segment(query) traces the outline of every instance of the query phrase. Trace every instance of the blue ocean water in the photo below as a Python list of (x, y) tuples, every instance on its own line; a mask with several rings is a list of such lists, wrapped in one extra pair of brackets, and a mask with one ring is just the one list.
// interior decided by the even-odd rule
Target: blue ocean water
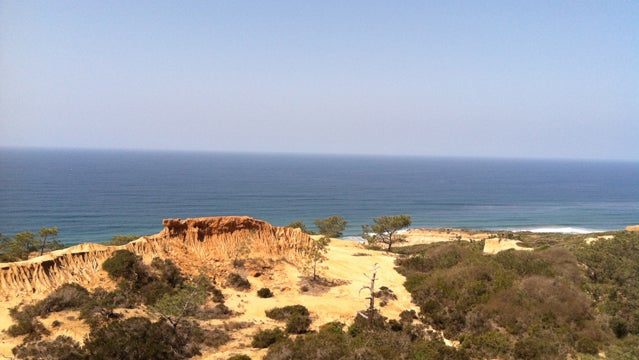
[(312, 228), (312, 220), (336, 214), (344, 216), (350, 223), (344, 235), (355, 236), (361, 234), (361, 225), (372, 223), (370, 218), (390, 214), (410, 214), (413, 219), (413, 227), (455, 227), (481, 229), (588, 231), (621, 229), (630, 224), (639, 224), (639, 162), (558, 161), (389, 157), (231, 154), (213, 153), (0, 149), (0, 232), (8, 236), (24, 230), (36, 231), (43, 227), (58, 226), (60, 239), (67, 244), (105, 241), (118, 234), (154, 234), (162, 229), (162, 219), (225, 215), (249, 215), (281, 226), (300, 219)]

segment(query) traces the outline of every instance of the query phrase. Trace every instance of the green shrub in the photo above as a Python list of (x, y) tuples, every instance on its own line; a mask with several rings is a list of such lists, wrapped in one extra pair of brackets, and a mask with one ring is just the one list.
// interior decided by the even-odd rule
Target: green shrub
[(195, 286), (206, 291), (210, 295), (213, 302), (220, 303), (224, 303), (224, 296), (222, 292), (213, 285), (210, 279), (206, 274), (200, 274), (194, 278), (192, 282)]
[(91, 359), (184, 359), (200, 354), (198, 347), (193, 345), (194, 336), (201, 336), (201, 332), (190, 323), (175, 329), (166, 322), (158, 322), (152, 323), (148, 318), (138, 317), (134, 317), (124, 320), (111, 322), (107, 326), (92, 329), (85, 342), (85, 347)]
[(565, 359), (568, 354), (562, 354), (562, 345), (554, 338), (548, 338), (544, 336), (535, 336), (531, 337), (526, 337), (520, 340), (515, 344), (514, 351), (514, 355), (516, 359), (535, 360), (558, 359)]
[(627, 322), (623, 319), (617, 318), (613, 318), (610, 322), (610, 327), (617, 338), (623, 338), (628, 335), (628, 331)]
[(308, 315), (294, 314), (288, 318), (286, 325), (286, 332), (293, 334), (302, 334), (307, 332), (312, 321)]
[(406, 323), (411, 324), (414, 320), (418, 319), (417, 313), (413, 310), (412, 309), (410, 310), (404, 310), (399, 314), (400, 320), (402, 323)]
[(117, 250), (111, 257), (104, 261), (102, 267), (109, 275), (112, 279), (116, 280), (122, 278), (131, 279), (135, 273), (135, 267), (139, 260), (137, 256), (128, 250)]
[(598, 345), (594, 340), (587, 338), (581, 338), (576, 341), (575, 346), (577, 351), (581, 353), (592, 354), (598, 354)]
[(210, 291), (212, 301), (218, 303), (224, 303), (225, 299), (224, 298), (224, 296), (220, 289), (214, 288)]
[(480, 334), (469, 334), (461, 336), (461, 347), (466, 350), (470, 351), (477, 356), (488, 359), (499, 358), (503, 358), (510, 354), (512, 350), (512, 345), (507, 334), (502, 333), (495, 331), (490, 331)]
[(306, 307), (302, 305), (291, 305), (288, 306), (270, 309), (265, 311), (266, 316), (272, 319), (282, 321), (287, 321), (291, 316), (296, 315), (309, 316), (310, 313)]
[(282, 330), (278, 328), (262, 330), (255, 334), (252, 341), (251, 346), (255, 348), (266, 348), (277, 342), (282, 340), (286, 338), (286, 334)]
[(232, 287), (239, 290), (247, 290), (251, 287), (250, 283), (247, 279), (236, 273), (232, 273), (228, 275), (227, 279), (227, 283)]
[(152, 260), (151, 265), (152, 268), (159, 273), (159, 280), (165, 283), (171, 287), (175, 288), (180, 285), (184, 282), (184, 278), (181, 273), (180, 269), (174, 264), (172, 260), (168, 259), (161, 259), (156, 257)]
[(115, 308), (130, 306), (128, 295), (119, 290), (107, 291), (101, 288), (97, 288), (91, 295), (89, 300), (84, 304), (80, 310), (80, 314), (79, 318), (85, 320), (92, 328), (97, 327), (106, 322), (120, 318), (122, 316), (114, 312)]
[(639, 335), (639, 278), (639, 232), (622, 231), (614, 233), (614, 238), (596, 241), (590, 244), (582, 242), (576, 247), (575, 252), (579, 261), (587, 267), (586, 273), (588, 277), (587, 291), (593, 295), (599, 304), (598, 308), (601, 312), (610, 316), (614, 319), (623, 319), (625, 327), (619, 322), (610, 325), (616, 337), (624, 337), (624, 333), (629, 334)]
[(67, 336), (58, 336), (55, 340), (51, 341), (25, 342), (12, 349), (13, 354), (20, 359), (48, 359), (71, 360), (81, 360), (86, 359), (86, 352), (78, 342)]
[(232, 356), (227, 359), (229, 360), (251, 360), (251, 359), (248, 355), (242, 354), (235, 354), (237, 355), (232, 355)]
[(155, 281), (142, 286), (139, 290), (141, 296), (144, 304), (149, 305), (153, 305), (160, 299), (164, 296), (170, 294), (175, 290), (168, 284), (163, 282)]
[(383, 307), (387, 305), (389, 301), (396, 300), (397, 300), (397, 297), (392, 290), (385, 286), (381, 286), (378, 291), (373, 294), (374, 297), (380, 299), (379, 306)]
[(346, 325), (343, 323), (336, 321), (332, 321), (334, 322), (329, 322), (324, 324), (319, 327), (319, 332), (327, 332), (344, 333), (343, 329)]
[(222, 319), (226, 319), (230, 318), (233, 314), (232, 310), (223, 304), (218, 304), (213, 307), (205, 307), (198, 310), (195, 312), (194, 317), (200, 320)]
[(258, 297), (263, 298), (268, 298), (273, 297), (274, 294), (272, 292), (269, 288), (260, 288), (257, 293)]
[(294, 340), (288, 339), (276, 343), (269, 347), (265, 360), (293, 359), (318, 360), (349, 359), (413, 359), (460, 360), (469, 358), (463, 350), (459, 351), (451, 347), (446, 346), (442, 341), (432, 341), (424, 340), (424, 335), (413, 336), (408, 332), (395, 332), (384, 329), (377, 329), (373, 331), (352, 332), (346, 333), (342, 330), (343, 324), (330, 324), (327, 326), (323, 326), (319, 332), (296, 337)]
[(90, 298), (89, 292), (83, 287), (77, 284), (64, 284), (50, 294), (44, 299), (38, 302), (36, 306), (39, 315), (45, 317), (52, 312), (57, 312), (69, 309), (77, 309), (84, 305)]
[(9, 312), (10, 315), (16, 323), (8, 327), (6, 331), (8, 335), (15, 337), (23, 335), (27, 335), (26, 340), (31, 341), (40, 339), (42, 335), (47, 335), (50, 333), (37, 318), (37, 307), (30, 305), (25, 305), (20, 311), (18, 307), (11, 308)]
[[(198, 332), (198, 336), (192, 336), (194, 343), (201, 343), (209, 347), (217, 348), (229, 342), (231, 338), (225, 331), (220, 329), (204, 330), (200, 329), (199, 325), (193, 324), (189, 327), (192, 329), (196, 329)], [(192, 330), (190, 331), (193, 333), (195, 332)]]

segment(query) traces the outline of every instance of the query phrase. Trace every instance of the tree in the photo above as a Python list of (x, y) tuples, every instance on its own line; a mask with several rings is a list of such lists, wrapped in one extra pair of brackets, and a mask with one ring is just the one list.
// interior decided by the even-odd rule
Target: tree
[(369, 321), (369, 328), (372, 328), (373, 326), (376, 313), (375, 303), (375, 284), (377, 272), (379, 268), (378, 263), (374, 263), (372, 270), (372, 276), (367, 276), (369, 275), (364, 274), (371, 282), (369, 286), (364, 286), (360, 289), (360, 293), (363, 290), (369, 290), (370, 296), (365, 299), (369, 299), (369, 306), (367, 310), (366, 309), (366, 314), (360, 312), (357, 314), (363, 317)]
[(173, 294), (166, 294), (152, 306), (152, 310), (158, 314), (159, 316), (167, 321), (176, 329), (180, 323), (185, 317), (194, 315), (197, 310), (203, 305), (207, 298), (207, 294), (205, 290), (194, 286), (186, 286)]
[(38, 243), (33, 232), (25, 231), (15, 235), (14, 237), (6, 237), (0, 236), (0, 250), (3, 254), (3, 258), (9, 261), (14, 261), (27, 260), (30, 253), (38, 250)]
[(39, 251), (41, 256), (45, 250), (56, 250), (64, 247), (57, 238), (58, 232), (57, 226), (50, 228), (42, 228), (38, 234), (38, 239), (32, 231), (24, 231), (17, 234), (13, 237), (7, 237), (0, 235), (0, 252), (2, 261), (14, 261), (27, 260), (32, 252)]
[(296, 228), (300, 229), (303, 232), (307, 234), (313, 235), (315, 234), (314, 232), (309, 230), (303, 221), (294, 221), (287, 225), (287, 227)]
[(411, 217), (408, 215), (398, 215), (394, 216), (384, 216), (377, 218), (372, 218), (375, 224), (371, 225), (363, 225), (362, 228), (363, 232), (362, 236), (370, 243), (373, 244), (379, 242), (388, 245), (387, 251), (390, 251), (393, 244), (407, 241), (406, 240), (404, 235), (397, 234), (398, 231), (411, 225), (412, 221)]
[[(58, 232), (57, 227), (46, 228), (42, 227), (39, 232), (40, 254), (41, 255), (44, 253), (45, 249), (50, 250), (54, 250), (59, 249), (64, 247), (57, 238)], [(51, 243), (47, 244), (47, 242), (49, 239)]]
[(324, 236), (317, 239), (313, 239), (312, 244), (309, 255), (310, 266), (313, 270), (313, 280), (317, 280), (317, 271), (318, 265), (326, 260), (327, 258), (325, 254), (329, 251), (327, 247), (330, 242), (330, 238)]
[(316, 219), (313, 221), (319, 230), (319, 234), (329, 238), (337, 238), (341, 237), (344, 230), (348, 222), (342, 216), (334, 215), (323, 219)]

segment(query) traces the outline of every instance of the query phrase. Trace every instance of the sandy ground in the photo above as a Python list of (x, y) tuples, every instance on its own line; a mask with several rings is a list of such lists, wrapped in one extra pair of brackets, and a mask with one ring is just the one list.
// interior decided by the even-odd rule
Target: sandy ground
[[(366, 290), (360, 291), (362, 287), (371, 284), (367, 276), (371, 275), (374, 264), (378, 265), (376, 287), (387, 286), (398, 298), (380, 309), (381, 314), (389, 318), (397, 318), (400, 312), (407, 309), (417, 309), (411, 302), (410, 295), (403, 286), (405, 278), (394, 270), (395, 256), (383, 252), (366, 250), (356, 242), (333, 239), (329, 247), (328, 260), (320, 265), (324, 268), (319, 272), (323, 277), (343, 285), (312, 289), (306, 292), (301, 290), (300, 282), (303, 276), (297, 268), (285, 263), (278, 264), (271, 275), (263, 275), (257, 278), (248, 276), (253, 288), (251, 292), (242, 293), (226, 290), (227, 298), (226, 304), (232, 309), (245, 312), (241, 315), (225, 322), (249, 321), (257, 324), (253, 327), (239, 332), (233, 341), (214, 352), (204, 354), (200, 359), (226, 359), (233, 354), (246, 354), (257, 360), (266, 354), (266, 350), (258, 350), (250, 348), (251, 336), (259, 329), (266, 329), (278, 326), (283, 328), (285, 324), (265, 317), (265, 311), (271, 308), (289, 305), (302, 304), (310, 310), (313, 321), (311, 328), (316, 329), (327, 322), (336, 321), (351, 324), (357, 311), (364, 310), (368, 305)], [(257, 296), (255, 290), (263, 287), (269, 287), (275, 294), (274, 298), (262, 299)]]
[[(381, 314), (389, 318), (397, 318), (400, 312), (407, 309), (417, 309), (411, 302), (410, 294), (403, 287), (405, 278), (394, 270), (395, 255), (383, 252), (367, 250), (361, 245), (355, 242), (334, 239), (329, 246), (328, 260), (321, 264), (319, 273), (322, 277), (339, 285), (331, 286), (311, 286), (308, 291), (302, 291), (303, 274), (294, 266), (282, 261), (261, 273), (246, 271), (245, 274), (253, 286), (248, 292), (240, 292), (223, 288), (228, 308), (240, 314), (226, 320), (215, 320), (208, 322), (208, 326), (216, 326), (241, 327), (240, 323), (248, 323), (249, 327), (232, 331), (232, 342), (212, 351), (207, 351), (196, 359), (226, 359), (233, 354), (246, 354), (255, 359), (261, 359), (267, 351), (250, 348), (252, 335), (260, 329), (268, 329), (278, 326), (283, 328), (285, 324), (265, 317), (265, 311), (271, 308), (289, 305), (302, 304), (310, 310), (313, 321), (311, 328), (316, 329), (327, 322), (338, 321), (348, 324), (352, 322), (357, 311), (363, 310), (368, 306), (367, 291), (359, 289), (371, 283), (367, 276), (372, 275), (372, 267), (378, 265), (376, 287), (387, 286), (398, 298), (380, 309)], [(81, 342), (88, 331), (88, 327), (77, 319), (78, 312), (60, 312), (49, 316), (41, 322), (52, 331), (51, 340), (58, 335), (68, 335)], [(3, 297), (0, 301), (0, 331), (8, 328), (12, 323), (8, 309), (17, 305), (20, 300), (8, 300)], [(11, 338), (6, 333), (0, 332), (0, 358), (11, 358), (11, 348), (21, 343), (22, 338)], [(268, 287), (273, 291), (274, 297), (266, 299), (259, 298), (256, 293), (261, 287)], [(51, 324), (55, 319), (63, 323), (57, 328), (52, 328)], [(24, 303), (38, 299), (23, 299)]]
[(438, 242), (458, 240), (471, 241), (480, 241), (489, 238), (493, 233), (488, 232), (457, 229), (448, 228), (446, 229), (410, 229), (403, 233), (403, 234), (408, 242), (401, 245), (429, 244)]

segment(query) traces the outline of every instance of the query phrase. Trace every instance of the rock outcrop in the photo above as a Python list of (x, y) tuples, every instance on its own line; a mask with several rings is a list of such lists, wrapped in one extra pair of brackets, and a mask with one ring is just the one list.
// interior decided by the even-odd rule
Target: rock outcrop
[(628, 231), (639, 231), (639, 225), (634, 225), (630, 226), (627, 226), (626, 229)]
[(39, 294), (46, 293), (65, 283), (71, 282), (92, 288), (96, 280), (105, 278), (100, 264), (118, 250), (126, 249), (141, 256), (147, 262), (155, 257), (170, 258), (186, 273), (195, 273), (202, 269), (206, 269), (214, 276), (224, 271), (232, 260), (239, 258), (265, 259), (284, 259), (299, 266), (306, 257), (313, 239), (299, 229), (273, 226), (264, 221), (243, 216), (184, 219), (168, 219), (163, 221), (164, 228), (159, 234), (144, 237), (123, 246), (107, 246), (96, 244), (83, 244), (52, 252), (39, 257), (24, 261), (12, 263), (0, 263), (0, 295), (7, 298), (23, 294)]

